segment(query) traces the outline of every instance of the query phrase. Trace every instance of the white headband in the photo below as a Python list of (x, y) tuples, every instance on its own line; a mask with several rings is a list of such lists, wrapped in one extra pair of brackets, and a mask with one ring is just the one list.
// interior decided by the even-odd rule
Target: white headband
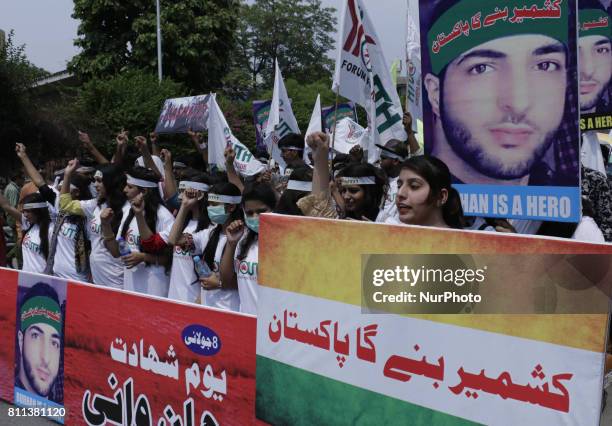
[(133, 177), (128, 174), (127, 177), (127, 183), (131, 185), (136, 186), (143, 188), (157, 188), (159, 183), (150, 181), (139, 179)]
[(213, 194), (209, 193), (208, 196), (208, 201), (230, 204), (240, 204), (242, 199), (241, 196), (230, 196), (217, 194)]
[(188, 181), (180, 181), (179, 185), (179, 189), (184, 189), (188, 188), (198, 190), (204, 192), (208, 192), (210, 188), (210, 186), (206, 184), (200, 182)]
[(102, 179), (103, 177), (103, 173), (99, 170), (97, 170), (94, 175), (94, 178), (98, 178)]
[(289, 180), (287, 186), (286, 190), (296, 190), (301, 191), (312, 192), (312, 183), (311, 181), (307, 181)]
[(283, 149), (295, 151), (302, 151), (305, 149), (300, 147), (294, 146), (284, 146), (279, 148), (282, 150)]
[(376, 184), (375, 179), (375, 177), (371, 176), (367, 176), (369, 177), (341, 177), (341, 181), (342, 185), (374, 185)]
[(173, 163), (173, 167), (178, 168), (185, 168), (187, 167), (185, 163), (177, 161), (174, 161)]
[(26, 210), (33, 209), (37, 209), (48, 208), (48, 206), (46, 202), (37, 202), (33, 203), (27, 203), (23, 205), (23, 209)]
[(94, 167), (88, 166), (82, 166), (76, 169), (77, 174), (78, 173), (87, 173), (92, 172), (96, 170)]

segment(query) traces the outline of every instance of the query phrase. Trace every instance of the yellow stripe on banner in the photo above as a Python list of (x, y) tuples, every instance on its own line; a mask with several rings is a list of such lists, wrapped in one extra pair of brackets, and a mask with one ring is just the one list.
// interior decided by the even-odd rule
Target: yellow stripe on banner
[[(612, 254), (612, 245), (600, 245), (581, 243), (565, 240), (406, 226), (395, 226), (349, 221), (342, 221), (274, 215), (263, 215), (261, 221), (258, 274), (260, 285), (355, 305), (361, 305), (361, 254), (527, 254), (532, 253), (551, 254)], [(573, 315), (413, 315), (418, 318), (552, 343), (603, 353), (607, 326), (607, 315), (597, 314)]]

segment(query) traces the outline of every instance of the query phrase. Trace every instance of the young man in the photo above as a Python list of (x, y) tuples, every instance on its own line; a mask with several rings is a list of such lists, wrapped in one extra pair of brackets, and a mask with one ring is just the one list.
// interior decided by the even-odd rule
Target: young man
[(434, 117), (432, 125), (433, 146), (431, 152), (447, 164), (457, 183), (505, 185), (578, 185), (578, 172), (569, 178), (546, 156), (555, 142), (563, 138), (563, 124), (578, 117), (567, 115), (568, 99), (568, 32), (569, 6), (564, 2), (559, 6), (553, 6), (549, 14), (554, 19), (520, 19), (514, 15), (513, 8), (485, 1), (475, 2), (441, 0), (436, 3), (427, 39), (431, 68), (424, 80), (428, 100)]
[(27, 291), (19, 308), (20, 324), (18, 335), (19, 352), (18, 357), (18, 371), (15, 381), (15, 386), (37, 395), (53, 400), (52, 390), (59, 373), (62, 343), (62, 315), (57, 292), (49, 285), (45, 283), (37, 283)]

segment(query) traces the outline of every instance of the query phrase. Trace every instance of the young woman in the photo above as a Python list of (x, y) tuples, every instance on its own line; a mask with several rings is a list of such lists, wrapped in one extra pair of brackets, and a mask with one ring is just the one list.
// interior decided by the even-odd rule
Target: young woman
[[(123, 288), (123, 274), (124, 266), (122, 261), (114, 257), (105, 246), (102, 232), (100, 215), (104, 209), (110, 208), (113, 213), (110, 225), (114, 233), (117, 233), (123, 215), (127, 213), (130, 206), (122, 190), (125, 185), (125, 174), (115, 165), (108, 164), (100, 167), (94, 175), (94, 182), (97, 198), (84, 201), (73, 200), (69, 191), (69, 187), (63, 185), (60, 197), (60, 206), (61, 210), (77, 216), (84, 216), (87, 220), (88, 237), (91, 243), (91, 251), (90, 264), (93, 282), (99, 285), (109, 286), (115, 288)], [(64, 182), (70, 181), (75, 170), (78, 166), (77, 161), (72, 160), (65, 169)]]
[(281, 196), (276, 206), (275, 213), (298, 216), (303, 215), (297, 204), (300, 199), (310, 194), (312, 190), (312, 179), (313, 173), (311, 167), (301, 167), (292, 171), (286, 189)]
[(6, 198), (0, 193), (0, 207), (17, 221), (21, 223), (23, 234), (21, 243), (23, 263), (22, 270), (28, 272), (43, 273), (46, 266), (46, 261), (49, 251), (49, 242), (53, 232), (53, 225), (50, 218), (49, 207), (47, 203), (39, 193), (35, 193), (26, 196), (23, 200), (23, 213), (12, 207)]
[(179, 243), (183, 234), (196, 234), (209, 228), (210, 222), (207, 212), (207, 196), (210, 188), (208, 175), (199, 174), (179, 183), (179, 196), (181, 200), (181, 205), (176, 218), (170, 230), (165, 231), (169, 234), (167, 240), (168, 244), (174, 247), (173, 254), (168, 298), (194, 303), (200, 298), (200, 282), (195, 272), (193, 258), (193, 247), (182, 247)]
[(240, 206), (241, 202), (241, 194), (239, 188), (233, 184), (223, 181), (212, 186), (208, 195), (208, 201), (207, 214), (213, 225), (207, 229), (191, 234), (184, 234), (183, 244), (184, 248), (192, 247), (194, 253), (201, 254), (201, 256), (213, 273), (209, 278), (201, 278), (201, 293), (200, 300), (203, 305), (227, 310), (238, 311), (240, 302), (238, 292), (232, 283), (224, 283), (220, 278), (219, 267), (226, 244), (226, 229), (229, 224), (244, 217)]
[[(85, 282), (90, 281), (89, 264), (89, 242), (86, 236), (86, 222), (84, 217), (60, 211), (59, 192), (48, 186), (43, 178), (30, 160), (26, 153), (26, 147), (22, 144), (16, 144), (16, 151), (23, 164), (26, 171), (44, 199), (54, 207), (51, 211), (51, 217), (54, 223), (54, 231), (50, 241), (46, 267), (44, 273), (50, 275), (54, 275), (62, 278)], [(72, 198), (83, 201), (91, 199), (87, 179), (75, 174), (71, 179), (64, 179), (63, 185), (66, 187), (66, 191), (71, 193)]]
[[(107, 208), (101, 212), (102, 229), (106, 247), (115, 258), (121, 256), (124, 266), (124, 289), (164, 297), (168, 296), (169, 279), (164, 266), (169, 264), (169, 256), (157, 254), (144, 253), (142, 249), (141, 240), (149, 239), (156, 233), (161, 233), (172, 225), (174, 219), (171, 213), (163, 206), (158, 187), (159, 180), (156, 174), (151, 170), (136, 166), (127, 174), (126, 184), (123, 191), (131, 206), (127, 213), (122, 216), (118, 234), (114, 232), (111, 224), (114, 216), (113, 209)], [(124, 240), (131, 253), (121, 255), (118, 240)]]
[(313, 175), (313, 193), (299, 200), (297, 204), (301, 211), (307, 216), (312, 216), (334, 218), (346, 217), (350, 219), (372, 221), (376, 220), (384, 193), (384, 187), (386, 183), (386, 178), (380, 170), (369, 164), (363, 164), (351, 163), (339, 172), (341, 200), (345, 211), (340, 215), (336, 210), (336, 205), (331, 196), (328, 164), (329, 140), (327, 134), (316, 132), (308, 137), (308, 143), (312, 150), (315, 167)]
[[(221, 281), (232, 287), (237, 286), (240, 299), (240, 312), (256, 315), (258, 294), (257, 286), (259, 221), (260, 214), (272, 212), (276, 200), (274, 190), (267, 184), (255, 184), (245, 190), (242, 197), (245, 221), (238, 220), (229, 224), (226, 230), (227, 244), (221, 263)], [(247, 228), (245, 233), (245, 222)]]
[(396, 201), (400, 221), (405, 224), (461, 229), (463, 228), (463, 213), (459, 195), (455, 189), (451, 187), (451, 175), (447, 166), (440, 160), (434, 157), (426, 156), (415, 156), (402, 163), (400, 173), (397, 181), (398, 189)]

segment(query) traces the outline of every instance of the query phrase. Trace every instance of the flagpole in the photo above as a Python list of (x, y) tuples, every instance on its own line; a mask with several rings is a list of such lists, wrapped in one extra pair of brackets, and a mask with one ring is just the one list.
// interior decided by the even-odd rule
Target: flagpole
[(331, 145), (332, 153), (332, 164), (330, 165), (330, 169), (333, 177), (333, 160), (335, 156), (334, 146), (335, 144), (335, 139), (337, 123), (337, 112), (339, 104), (339, 83), (336, 89), (336, 98), (335, 102), (334, 119), (334, 124), (332, 136), (332, 141)]

